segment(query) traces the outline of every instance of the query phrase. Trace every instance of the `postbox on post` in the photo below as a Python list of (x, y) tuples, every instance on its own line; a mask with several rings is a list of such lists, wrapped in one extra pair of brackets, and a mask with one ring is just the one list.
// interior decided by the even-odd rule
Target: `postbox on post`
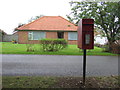
[(93, 49), (94, 47), (94, 20), (92, 19), (83, 19), (81, 20), (80, 21), (78, 27), (78, 48), (85, 49)]
[(85, 86), (85, 82), (86, 70), (86, 49), (94, 49), (94, 20), (92, 19), (81, 19), (78, 25), (78, 48), (83, 49), (84, 53), (83, 51), (83, 83)]

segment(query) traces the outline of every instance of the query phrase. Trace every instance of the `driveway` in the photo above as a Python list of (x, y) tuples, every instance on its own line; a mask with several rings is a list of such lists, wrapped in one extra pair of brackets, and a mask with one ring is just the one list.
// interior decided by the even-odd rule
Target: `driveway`
[[(36, 76), (40, 75), (41, 76), (82, 76), (82, 56), (71, 56), (63, 55), (65, 56), (51, 55), (7, 55), (9, 54), (5, 55), (6, 54), (2, 55), (2, 74), (5, 75), (27, 75), (32, 76), (32, 75)], [(116, 56), (87, 56), (87, 76), (105, 76), (114, 75), (118, 75), (118, 57)]]

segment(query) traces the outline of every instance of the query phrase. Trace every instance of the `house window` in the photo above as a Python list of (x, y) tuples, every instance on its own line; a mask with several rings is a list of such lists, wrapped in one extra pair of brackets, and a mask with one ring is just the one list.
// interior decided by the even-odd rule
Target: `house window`
[(41, 32), (35, 31), (33, 32), (29, 32), (28, 35), (28, 39), (31, 40), (39, 40), (45, 38), (45, 32)]
[(59, 38), (64, 38), (64, 32), (57, 32), (58, 39)]
[(68, 40), (77, 40), (77, 32), (68, 32)]
[(28, 38), (29, 40), (33, 40), (33, 32), (29, 32), (28, 34)]

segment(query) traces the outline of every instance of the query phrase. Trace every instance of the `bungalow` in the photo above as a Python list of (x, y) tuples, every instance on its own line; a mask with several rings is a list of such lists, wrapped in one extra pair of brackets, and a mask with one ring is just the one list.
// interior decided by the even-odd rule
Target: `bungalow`
[(51, 38), (51, 39), (55, 38), (53, 39), (60, 38), (58, 39), (62, 38), (68, 41), (69, 44), (77, 44), (77, 26), (76, 26), (72, 23), (60, 16), (44, 16), (28, 24), (22, 26), (16, 29), (18, 32), (18, 43), (22, 44), (26, 44), (29, 43), (34, 44), (39, 43), (39, 40), (45, 38)]

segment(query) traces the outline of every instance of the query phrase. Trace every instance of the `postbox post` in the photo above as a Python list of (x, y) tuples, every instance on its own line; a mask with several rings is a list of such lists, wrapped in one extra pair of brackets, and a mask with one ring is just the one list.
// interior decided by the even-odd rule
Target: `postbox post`
[(85, 86), (85, 82), (86, 72), (86, 49), (83, 49), (83, 83)]
[(89, 49), (94, 49), (94, 20), (92, 19), (81, 19), (78, 26), (78, 48), (83, 49), (83, 84), (85, 85), (86, 70), (86, 50)]

